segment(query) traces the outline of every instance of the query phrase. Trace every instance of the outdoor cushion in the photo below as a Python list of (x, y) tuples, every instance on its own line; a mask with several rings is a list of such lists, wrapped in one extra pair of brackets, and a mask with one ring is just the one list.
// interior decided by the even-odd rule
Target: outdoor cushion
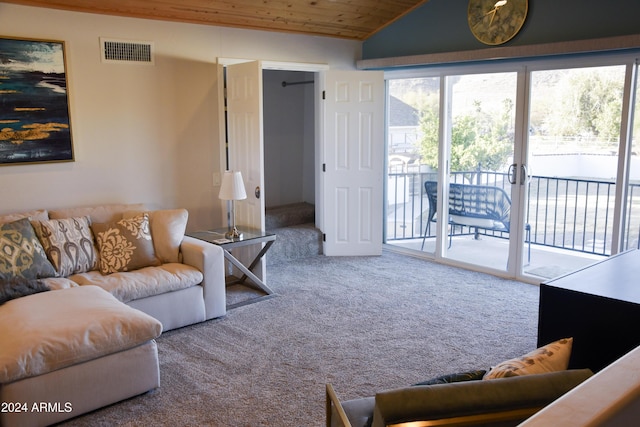
[(69, 279), (80, 285), (96, 285), (111, 293), (119, 300), (125, 303), (134, 300), (186, 288), (200, 284), (203, 280), (203, 274), (196, 268), (185, 264), (175, 263), (152, 267), (146, 267), (135, 271), (114, 273), (109, 275), (103, 275), (97, 271), (93, 271), (70, 276)]
[(0, 335), (2, 342), (0, 349), (0, 383), (6, 383), (46, 373), (120, 351), (131, 348), (158, 337), (162, 331), (162, 324), (152, 317), (117, 301), (113, 296), (96, 286), (86, 286), (40, 293), (9, 301), (0, 307)]

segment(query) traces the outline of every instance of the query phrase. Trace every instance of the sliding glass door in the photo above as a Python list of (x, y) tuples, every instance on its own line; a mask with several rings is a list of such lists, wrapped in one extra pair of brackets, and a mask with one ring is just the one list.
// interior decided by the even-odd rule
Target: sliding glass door
[(640, 239), (640, 161), (636, 164), (638, 150), (634, 129), (638, 127), (635, 57), (627, 55), (622, 57), (602, 56), (474, 65), (467, 64), (423, 70), (424, 77), (415, 69), (409, 79), (400, 75), (389, 78), (387, 204), (386, 243), (451, 263), (495, 272), (533, 282), (550, 279), (630, 248), (638, 248)]
[[(630, 134), (626, 141), (629, 141), (628, 146), (624, 151), (626, 155), (626, 163), (622, 165), (627, 167), (627, 185), (624, 196), (626, 203), (621, 223), (623, 232), (622, 241), (622, 250), (640, 249), (640, 87), (637, 83), (638, 66), (634, 65), (632, 68), (627, 70), (627, 79), (631, 94), (633, 95), (630, 100), (631, 107), (626, 114), (623, 114), (623, 119), (622, 131)], [(623, 120), (627, 117), (629, 118), (628, 124)]]
[(515, 120), (519, 73), (512, 71), (501, 73), (475, 73), (425, 78), (389, 80), (388, 126), (386, 242), (395, 246), (419, 251), (450, 262), (474, 265), (482, 269), (514, 272), (515, 264), (510, 260), (512, 247), (518, 243), (511, 228), (516, 223), (511, 216), (518, 211), (512, 204), (512, 183), (519, 177), (514, 165), (514, 149), (523, 124)]
[(529, 198), (527, 202), (527, 220), (531, 228), (531, 240), (535, 247), (535, 256), (524, 272), (546, 278), (551, 278), (568, 272), (612, 254), (616, 197), (616, 179), (618, 170), (623, 91), (625, 79), (625, 65), (531, 71), (531, 92), (529, 108), (530, 125), (528, 165), (532, 174), (529, 186)]
[(443, 211), (448, 212), (448, 216), (440, 215), (437, 219), (446, 223), (441, 228), (445, 243), (442, 252), (444, 258), (503, 271), (507, 271), (510, 252), (510, 235), (513, 209), (511, 199), (513, 176), (514, 150), (516, 127), (515, 112), (517, 89), (517, 72), (468, 74), (447, 77), (447, 91), (443, 139), (443, 149), (447, 152), (448, 174), (443, 175), (442, 197), (446, 197)]
[(435, 256), (435, 205), (430, 201), (425, 191), (425, 182), (437, 180), (438, 160), (440, 87), (440, 77), (395, 79), (388, 82), (387, 116), (387, 168), (385, 241), (397, 247), (420, 251)]

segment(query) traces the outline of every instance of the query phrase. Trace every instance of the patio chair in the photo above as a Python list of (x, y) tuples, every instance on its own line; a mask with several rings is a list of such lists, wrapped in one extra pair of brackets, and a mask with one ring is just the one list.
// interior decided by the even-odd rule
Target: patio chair
[[(452, 244), (452, 238), (455, 226), (463, 226), (474, 228), (476, 240), (479, 235), (478, 229), (482, 229), (505, 233), (510, 233), (510, 219), (511, 199), (503, 188), (494, 186), (451, 183), (449, 190), (449, 213), (447, 221), (450, 227), (449, 236), (449, 248)], [(426, 181), (424, 185), (429, 204), (429, 211), (421, 250), (430, 231), (430, 225), (435, 219), (437, 204), (437, 191), (438, 183), (434, 181)], [(528, 247), (528, 263), (530, 263), (531, 242), (530, 237), (530, 225), (526, 223), (525, 228)]]

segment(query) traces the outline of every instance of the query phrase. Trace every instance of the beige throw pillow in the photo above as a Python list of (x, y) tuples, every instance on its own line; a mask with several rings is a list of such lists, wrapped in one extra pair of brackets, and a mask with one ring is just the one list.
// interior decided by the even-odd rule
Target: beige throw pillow
[(161, 265), (155, 253), (149, 227), (149, 219), (147, 213), (131, 218), (124, 218), (114, 223), (98, 224), (93, 224), (92, 227), (98, 247), (100, 260), (99, 265), (100, 272), (105, 275), (117, 272), (130, 271), (149, 266)]
[[(149, 216), (151, 233), (153, 240), (156, 256), (164, 263), (170, 263), (181, 262), (180, 255), (180, 246), (183, 240), (186, 229), (188, 218), (188, 211), (185, 209), (167, 209), (146, 212)], [(123, 214), (123, 218), (128, 218), (139, 215), (143, 212), (130, 211)]]
[(31, 221), (48, 258), (60, 276), (66, 277), (72, 274), (87, 272), (96, 269), (98, 264), (98, 253), (90, 226), (90, 220), (87, 216), (75, 218), (57, 219), (42, 221)]
[(482, 379), (492, 379), (515, 376), (567, 370), (572, 348), (573, 338), (565, 338), (539, 348), (520, 357), (505, 361), (492, 368)]

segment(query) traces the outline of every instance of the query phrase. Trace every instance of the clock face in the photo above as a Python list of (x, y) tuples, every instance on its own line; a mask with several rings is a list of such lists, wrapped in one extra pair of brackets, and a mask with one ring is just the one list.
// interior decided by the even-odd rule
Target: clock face
[(527, 15), (528, 5), (528, 0), (469, 0), (468, 9), (468, 23), (471, 30), (475, 37), (480, 41), (488, 45), (497, 45), (505, 43), (514, 37), (522, 27)]

